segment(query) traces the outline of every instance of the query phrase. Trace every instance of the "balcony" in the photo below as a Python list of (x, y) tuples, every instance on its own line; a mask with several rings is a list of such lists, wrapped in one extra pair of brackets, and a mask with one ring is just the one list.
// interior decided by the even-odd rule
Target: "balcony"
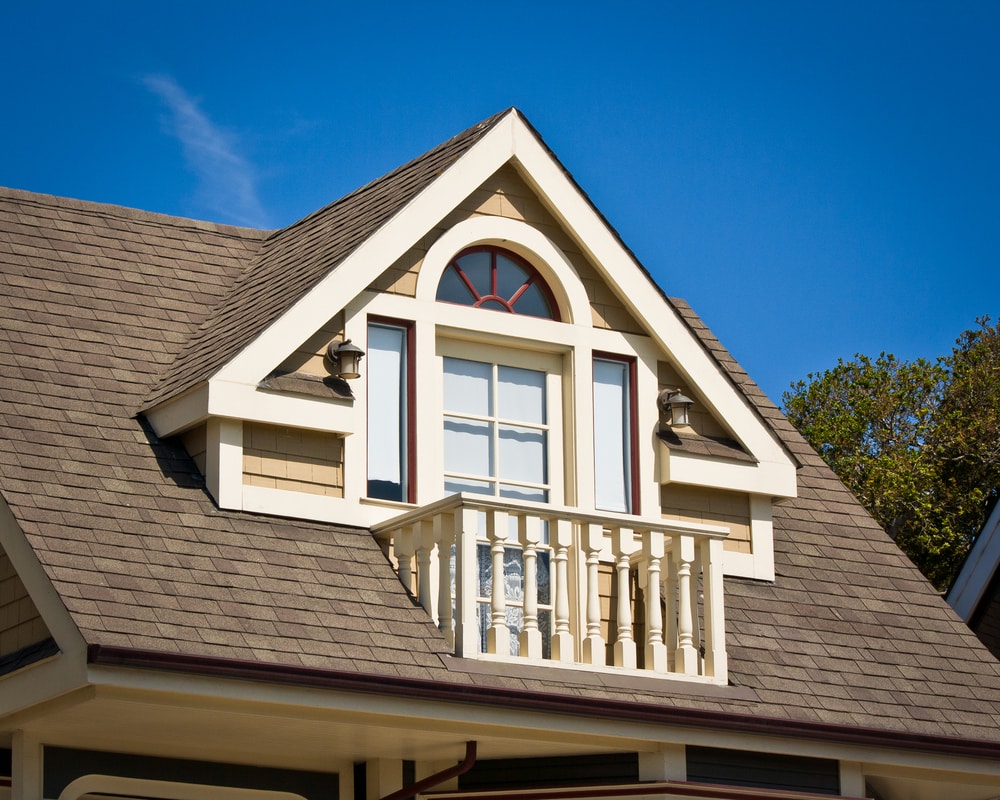
[(463, 493), (454, 495), (376, 525), (372, 531), (395, 563), (399, 579), (431, 616), (458, 656), (525, 660), (535, 663), (623, 669), (723, 684), (727, 681), (722, 562), (725, 527), (607, 513), (585, 513), (577, 509)]

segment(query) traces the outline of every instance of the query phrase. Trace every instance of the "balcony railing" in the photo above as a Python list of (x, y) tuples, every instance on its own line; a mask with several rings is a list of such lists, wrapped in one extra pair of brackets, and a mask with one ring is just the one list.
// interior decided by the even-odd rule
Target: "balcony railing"
[(458, 654), (645, 670), (654, 673), (704, 678), (720, 684), (727, 681), (722, 566), (723, 541), (729, 528), (663, 519), (652, 520), (612, 513), (584, 513), (577, 509), (458, 493), (374, 526), (373, 533), (389, 550), (401, 581), (427, 611)]

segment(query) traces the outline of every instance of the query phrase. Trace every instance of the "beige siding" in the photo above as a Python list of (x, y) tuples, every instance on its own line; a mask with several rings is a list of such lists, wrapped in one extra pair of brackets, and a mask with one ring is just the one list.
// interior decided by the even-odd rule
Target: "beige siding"
[(745, 553), (751, 553), (749, 497), (743, 494), (699, 487), (668, 484), (661, 488), (661, 509), (663, 518), (691, 522), (725, 525), (731, 529), (725, 544), (725, 549)]
[(550, 238), (566, 255), (585, 287), (592, 309), (592, 324), (596, 327), (638, 334), (644, 333), (641, 327), (626, 310), (573, 241), (513, 168), (508, 165), (497, 172), (481, 187), (464, 200), (433, 232), (384, 272), (369, 286), (370, 290), (410, 296), (415, 296), (417, 275), (427, 251), (436, 238), (459, 222), (478, 216), (497, 216), (527, 222)]
[(189, 456), (194, 460), (197, 467), (203, 477), (206, 473), (207, 431), (207, 426), (203, 424), (182, 434), (181, 439), (182, 444)]
[(731, 435), (708, 411), (704, 403), (699, 401), (698, 393), (686, 384), (674, 368), (668, 362), (660, 361), (657, 364), (659, 391), (666, 389), (679, 389), (688, 397), (695, 401), (689, 413), (689, 421), (692, 428), (696, 433), (709, 437), (726, 438)]
[(335, 497), (343, 497), (343, 439), (335, 434), (253, 423), (243, 423), (243, 484)]
[(299, 372), (314, 376), (325, 377), (329, 374), (324, 363), (324, 358), (329, 342), (336, 338), (342, 338), (344, 326), (342, 312), (333, 318), (306, 341), (301, 344), (279, 367), (277, 372), (290, 373)]
[(52, 637), (6, 553), (0, 549), (0, 656), (6, 656), (28, 646), (45, 640)]

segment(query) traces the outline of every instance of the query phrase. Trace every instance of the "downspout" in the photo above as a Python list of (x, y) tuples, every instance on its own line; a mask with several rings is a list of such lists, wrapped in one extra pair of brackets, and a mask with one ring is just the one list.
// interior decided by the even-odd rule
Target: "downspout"
[(380, 800), (406, 800), (426, 790), (467, 772), (473, 767), (476, 761), (477, 741), (467, 741), (465, 759), (457, 765), (435, 773), (411, 785), (402, 788), (381, 798)]

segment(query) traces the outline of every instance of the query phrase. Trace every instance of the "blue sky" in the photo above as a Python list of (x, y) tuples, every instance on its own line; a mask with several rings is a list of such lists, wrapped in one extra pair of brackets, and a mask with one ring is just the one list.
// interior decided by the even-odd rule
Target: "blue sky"
[(903, 358), (944, 354), (977, 316), (1000, 314), (1000, 3), (857, 2), (657, 3), (392, 3), (120, 2), (37, 2), (5, 8), (0, 90), (0, 185), (236, 224), (276, 228), (290, 223), (507, 106), (519, 107), (668, 294), (686, 299), (775, 401), (791, 382), (855, 353), (892, 352)]

